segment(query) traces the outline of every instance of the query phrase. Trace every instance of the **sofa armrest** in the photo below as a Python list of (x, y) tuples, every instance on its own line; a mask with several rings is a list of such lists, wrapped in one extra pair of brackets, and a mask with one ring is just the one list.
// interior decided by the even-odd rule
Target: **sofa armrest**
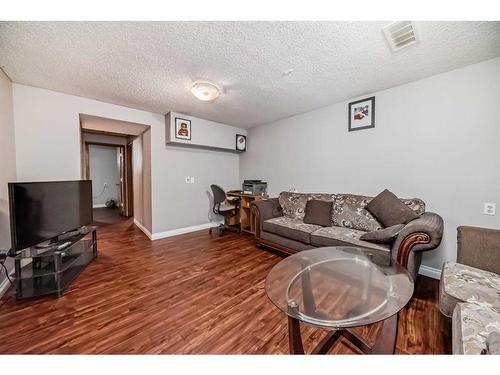
[(457, 262), (463, 264), (491, 272), (500, 274), (500, 230), (491, 229), (467, 226), (461, 226), (457, 228)]
[(260, 235), (262, 228), (263, 222), (269, 219), (277, 217), (283, 216), (282, 208), (279, 203), (278, 198), (272, 198), (265, 200), (255, 201), (251, 203), (251, 212), (254, 218), (256, 225), (255, 231), (256, 230), (255, 236), (260, 239)]
[(426, 212), (416, 219), (410, 222), (401, 230), (392, 247), (392, 256), (403, 266), (407, 268), (414, 277), (418, 272), (420, 256), (416, 257), (413, 255), (417, 252), (421, 252), (434, 249), (439, 246), (443, 235), (444, 223), (442, 218), (438, 214), (430, 212)]

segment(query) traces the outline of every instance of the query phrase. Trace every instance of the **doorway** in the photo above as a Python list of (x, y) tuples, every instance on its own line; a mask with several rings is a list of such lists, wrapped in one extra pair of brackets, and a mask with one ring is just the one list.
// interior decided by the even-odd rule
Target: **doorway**
[(151, 134), (150, 127), (146, 125), (80, 114), (81, 151), (82, 159), (82, 178), (92, 180), (93, 194), (94, 222), (98, 225), (104, 225), (120, 223), (133, 217), (133, 222), (146, 233), (151, 232), (152, 223), (151, 198)]
[(86, 142), (85, 145), (88, 158), (87, 169), (87, 177), (92, 180), (93, 202), (93, 209), (105, 208), (122, 216), (129, 216), (125, 211), (124, 197), (125, 184), (123, 177), (125, 173), (123, 160), (125, 151), (124, 146), (91, 142)]

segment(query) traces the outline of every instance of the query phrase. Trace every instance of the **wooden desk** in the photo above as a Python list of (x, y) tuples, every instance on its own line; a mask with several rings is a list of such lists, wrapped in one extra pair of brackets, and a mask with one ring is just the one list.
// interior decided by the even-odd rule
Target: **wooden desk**
[(233, 197), (240, 197), (240, 208), (239, 217), (240, 231), (255, 234), (256, 226), (255, 219), (252, 214), (250, 208), (251, 202), (256, 201), (268, 199), (268, 195), (259, 195), (259, 196), (240, 193), (234, 193), (228, 192), (226, 196)]

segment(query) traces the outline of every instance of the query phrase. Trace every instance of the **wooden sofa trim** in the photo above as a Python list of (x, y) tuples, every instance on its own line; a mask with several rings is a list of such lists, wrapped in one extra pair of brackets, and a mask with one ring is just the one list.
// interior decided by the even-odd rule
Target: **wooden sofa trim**
[(416, 232), (407, 236), (403, 241), (398, 249), (397, 260), (398, 263), (407, 269), (408, 266), (409, 256), (414, 246), (421, 244), (428, 244), (432, 241), (430, 237), (427, 233), (421, 232)]

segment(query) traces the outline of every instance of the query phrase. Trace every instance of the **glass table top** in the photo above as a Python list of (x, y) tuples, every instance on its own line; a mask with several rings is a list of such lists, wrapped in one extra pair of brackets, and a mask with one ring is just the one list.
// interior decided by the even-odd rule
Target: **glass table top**
[(413, 293), (413, 279), (405, 269), (387, 256), (381, 256), (364, 249), (352, 247), (325, 247), (300, 252), (285, 258), (272, 269), (266, 280), (266, 292), (271, 301), (281, 310), (290, 316), (312, 325), (325, 328), (349, 328), (373, 323), (386, 319), (400, 311), (409, 301)]

